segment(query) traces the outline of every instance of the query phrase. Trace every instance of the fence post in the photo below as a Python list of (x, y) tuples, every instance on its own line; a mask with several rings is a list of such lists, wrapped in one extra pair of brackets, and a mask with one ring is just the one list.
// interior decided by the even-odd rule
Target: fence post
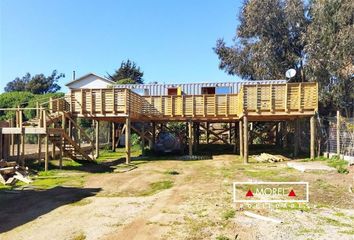
[(311, 116), (310, 121), (310, 157), (312, 161), (315, 157), (315, 117), (313, 116)]
[(49, 112), (52, 113), (53, 113), (53, 99), (51, 96), (49, 99)]
[(336, 123), (337, 125), (336, 130), (336, 134), (337, 136), (336, 135), (337, 147), (337, 154), (339, 158), (340, 152), (340, 111), (337, 111), (337, 116)]

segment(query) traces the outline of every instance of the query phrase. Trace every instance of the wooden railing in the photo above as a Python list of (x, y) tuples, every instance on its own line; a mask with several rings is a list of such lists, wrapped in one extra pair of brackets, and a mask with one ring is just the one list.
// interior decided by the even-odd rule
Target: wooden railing
[[(187, 117), (240, 117), (245, 114), (251, 115), (256, 114), (266, 115), (279, 114), (291, 114), (314, 113), (318, 107), (318, 88), (317, 83), (289, 83), (285, 84), (268, 84), (244, 85), (238, 94), (195, 95), (161, 96), (141, 96), (127, 89), (88, 89), (72, 90), (68, 101), (62, 100), (52, 104), (53, 109), (69, 109), (73, 114), (98, 116), (102, 115), (109, 116), (130, 116), (134, 118), (138, 118), (149, 117), (154, 118)], [(62, 103), (62, 101), (70, 103)]]
[(122, 89), (81, 89), (71, 91), (70, 102), (71, 112), (75, 114), (90, 114), (95, 115), (100, 114), (104, 115), (108, 114), (127, 113), (126, 96), (126, 92), (130, 90)]
[(145, 101), (144, 100), (143, 114), (148, 115), (158, 115), (168, 117), (198, 117), (233, 116), (237, 116), (239, 111), (238, 106), (238, 99), (239, 99), (237, 94), (219, 94), (217, 95), (192, 95), (170, 96), (152, 96), (144, 97)]
[(70, 106), (69, 102), (66, 101), (65, 98), (58, 98), (56, 99), (50, 99), (49, 102), (49, 110), (53, 112), (62, 111), (66, 111), (64, 112), (70, 111)]
[(316, 111), (318, 108), (318, 94), (317, 83), (290, 83), (286, 84), (278, 84), (256, 85), (244, 85), (242, 89), (243, 91), (243, 111), (249, 114), (256, 113), (267, 113), (283, 112), (288, 113), (312, 111)]

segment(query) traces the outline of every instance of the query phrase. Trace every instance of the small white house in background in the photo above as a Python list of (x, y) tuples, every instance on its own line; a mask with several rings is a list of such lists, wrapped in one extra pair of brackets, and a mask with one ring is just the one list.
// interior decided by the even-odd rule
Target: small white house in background
[(68, 90), (75, 89), (88, 89), (103, 88), (107, 88), (115, 84), (115, 82), (105, 78), (93, 73), (89, 73), (85, 75), (70, 82), (65, 85), (66, 86), (70, 89)]

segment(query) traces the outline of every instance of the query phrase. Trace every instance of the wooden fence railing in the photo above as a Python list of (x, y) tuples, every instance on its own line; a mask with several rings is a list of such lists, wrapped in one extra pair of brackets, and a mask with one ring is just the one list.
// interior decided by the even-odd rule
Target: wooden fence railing
[(144, 117), (217, 117), (240, 117), (244, 114), (259, 114), (263, 115), (272, 114), (300, 114), (304, 112), (315, 112), (318, 107), (318, 88), (317, 83), (289, 83), (285, 84), (268, 84), (244, 85), (238, 94), (195, 95), (159, 96), (142, 96), (128, 89), (115, 88), (109, 89), (88, 89), (72, 90), (67, 100), (62, 98), (58, 100), (52, 100), (51, 104), (53, 111), (70, 111), (74, 114), (85, 115), (89, 114), (93, 116), (102, 115), (114, 116), (118, 114), (122, 114), (131, 116), (135, 118)]
[(310, 111), (316, 111), (318, 107), (318, 94), (317, 83), (289, 83), (285, 84), (249, 85), (243, 85), (243, 110), (249, 114), (256, 113), (267, 113), (284, 112), (288, 113)]
[(219, 94), (217, 95), (192, 95), (170, 96), (148, 96), (144, 97), (144, 103), (143, 112), (146, 116), (151, 114), (169, 117), (204, 117), (213, 116), (211, 117), (220, 116), (237, 116), (239, 111), (238, 106), (238, 94)]

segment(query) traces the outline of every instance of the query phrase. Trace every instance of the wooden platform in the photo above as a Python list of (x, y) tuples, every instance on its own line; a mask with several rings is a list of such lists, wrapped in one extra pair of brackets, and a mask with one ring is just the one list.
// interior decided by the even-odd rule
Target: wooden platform
[(285, 84), (269, 84), (243, 85), (239, 93), (235, 94), (195, 95), (153, 96), (141, 96), (128, 89), (90, 89), (72, 90), (70, 95), (64, 101), (63, 99), (53, 100), (52, 106), (53, 111), (62, 111), (63, 110), (71, 112), (74, 116), (81, 117), (106, 119), (119, 121), (119, 118), (124, 118), (128, 117), (133, 121), (145, 122), (148, 121), (219, 121), (227, 122), (230, 121), (236, 121), (246, 115), (252, 121), (267, 121), (292, 119), (302, 117), (306, 117), (314, 115), (318, 107), (318, 88), (317, 83), (289, 83)]

